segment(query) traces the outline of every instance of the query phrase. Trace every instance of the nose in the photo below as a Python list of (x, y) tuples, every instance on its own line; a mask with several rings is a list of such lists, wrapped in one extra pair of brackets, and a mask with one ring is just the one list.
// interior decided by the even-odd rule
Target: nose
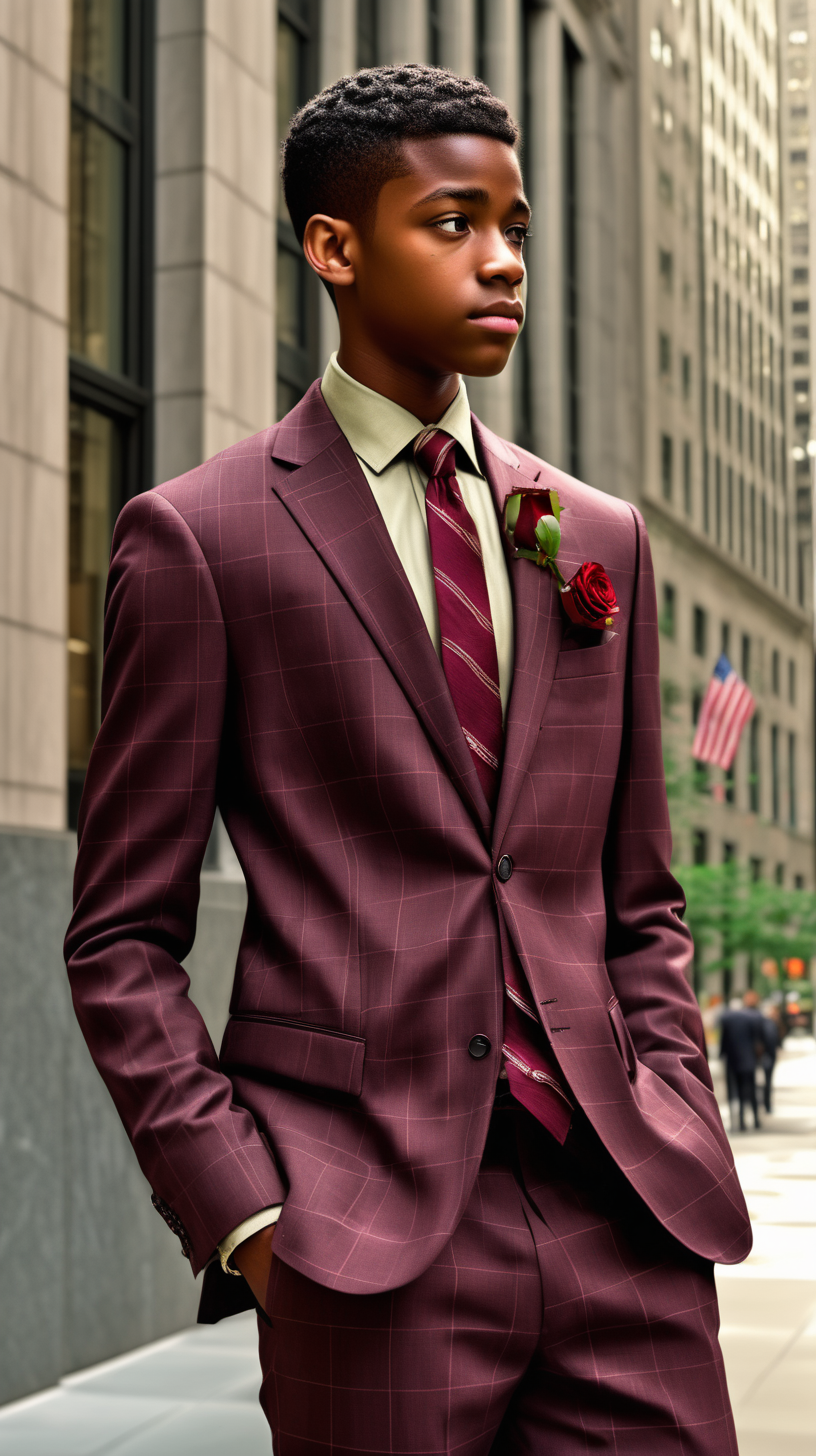
[(526, 272), (525, 265), (518, 251), (511, 246), (502, 232), (497, 228), (490, 236), (490, 240), (478, 269), (478, 274), (480, 281), (488, 284), (495, 280), (500, 280), (512, 288), (517, 288), (522, 284)]

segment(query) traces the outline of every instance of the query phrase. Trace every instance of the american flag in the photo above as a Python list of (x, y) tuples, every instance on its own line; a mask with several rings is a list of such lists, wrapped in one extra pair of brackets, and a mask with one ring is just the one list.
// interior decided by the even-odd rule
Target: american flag
[(726, 771), (730, 768), (737, 751), (742, 730), (754, 711), (755, 701), (747, 685), (732, 666), (727, 656), (722, 653), (715, 667), (702, 704), (691, 754), (695, 760), (720, 766)]

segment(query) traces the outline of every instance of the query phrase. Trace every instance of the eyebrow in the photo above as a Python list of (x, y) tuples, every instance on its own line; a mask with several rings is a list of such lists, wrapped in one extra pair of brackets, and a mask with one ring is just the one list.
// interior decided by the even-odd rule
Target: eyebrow
[[(456, 187), (452, 186), (441, 186), (420, 199), (413, 207), (417, 208), (433, 201), (449, 199), (470, 202), (485, 206), (490, 202), (489, 194), (486, 189), (475, 186)], [(529, 217), (532, 210), (524, 197), (517, 197), (512, 205), (511, 211), (524, 214)]]

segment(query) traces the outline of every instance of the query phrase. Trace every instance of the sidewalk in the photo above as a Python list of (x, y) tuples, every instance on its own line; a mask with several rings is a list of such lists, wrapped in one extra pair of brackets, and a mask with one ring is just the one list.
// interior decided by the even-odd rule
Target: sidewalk
[[(723, 1345), (740, 1442), (740, 1456), (812, 1456), (816, 1441), (816, 1045), (811, 1039), (790, 1040), (776, 1068), (776, 1109), (761, 1132), (734, 1135), (738, 1167), (754, 1224), (755, 1248), (744, 1265), (718, 1269)], [(57, 1387), (0, 1410), (0, 1456), (226, 1456), (270, 1456), (269, 1432), (257, 1402), (259, 1375), (254, 1316), (241, 1315), (212, 1328), (198, 1327), (64, 1379)], [(717, 1063), (712, 1068), (719, 1091), (723, 1083)]]

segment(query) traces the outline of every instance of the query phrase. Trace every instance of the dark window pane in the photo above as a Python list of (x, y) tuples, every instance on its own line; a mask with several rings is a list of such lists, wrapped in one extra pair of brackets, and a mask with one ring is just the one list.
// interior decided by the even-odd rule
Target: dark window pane
[(73, 0), (72, 15), (71, 61), (73, 71), (91, 78), (97, 85), (118, 96), (126, 95), (125, 41), (127, 0)]
[(372, 67), (378, 65), (378, 0), (357, 0), (357, 52), (356, 59), (358, 68)]
[(70, 349), (98, 367), (120, 373), (124, 371), (125, 214), (126, 148), (110, 134), (75, 108), (71, 117), (70, 242)]
[(121, 496), (121, 439), (115, 421), (91, 408), (72, 403), (70, 407), (69, 543), (69, 773), (72, 784), (80, 786), (99, 723), (103, 625), (103, 606), (113, 524)]
[(293, 348), (304, 348), (306, 344), (305, 329), (304, 270), (306, 266), (304, 260), (280, 245), (277, 251), (277, 286), (276, 305), (277, 339)]

